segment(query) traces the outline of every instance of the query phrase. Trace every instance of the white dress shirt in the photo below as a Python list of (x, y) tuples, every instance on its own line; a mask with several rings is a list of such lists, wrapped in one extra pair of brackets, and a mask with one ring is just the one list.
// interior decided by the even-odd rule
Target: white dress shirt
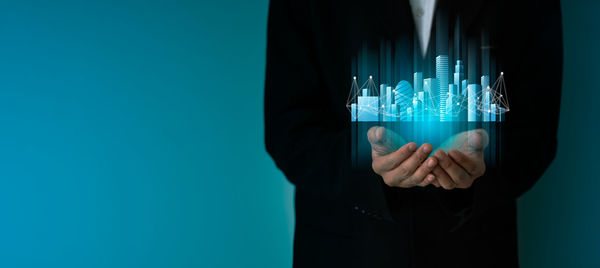
[(422, 51), (422, 55), (425, 56), (428, 46), (430, 38), (431, 31), (437, 0), (409, 0), (413, 16), (415, 23), (417, 34)]

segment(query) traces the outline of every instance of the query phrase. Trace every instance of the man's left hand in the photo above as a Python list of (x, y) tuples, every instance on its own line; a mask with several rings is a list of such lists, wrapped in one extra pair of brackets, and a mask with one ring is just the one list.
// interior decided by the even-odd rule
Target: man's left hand
[(470, 187), (476, 179), (480, 177), (485, 173), (486, 167), (483, 155), (484, 151), (488, 145), (489, 141), (488, 133), (482, 129), (478, 129), (460, 133), (450, 138), (435, 152), (434, 157), (438, 159), (439, 164), (432, 172), (436, 179), (433, 184), (448, 190), (456, 188), (466, 189)]

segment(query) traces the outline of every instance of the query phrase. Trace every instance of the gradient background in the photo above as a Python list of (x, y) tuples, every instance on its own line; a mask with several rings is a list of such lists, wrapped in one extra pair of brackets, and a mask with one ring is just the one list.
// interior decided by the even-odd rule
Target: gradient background
[[(293, 218), (293, 188), (276, 168), (264, 149), (262, 107), (268, 1), (233, 0), (192, 1), (2, 1), (0, 7), (0, 267), (291, 267)], [(600, 212), (598, 161), (600, 126), (597, 110), (600, 91), (596, 84), (599, 73), (600, 22), (596, 14), (600, 3), (591, 0), (563, 2), (565, 66), (558, 152), (556, 160), (536, 187), (519, 201), (520, 255), (522, 267), (600, 266)]]

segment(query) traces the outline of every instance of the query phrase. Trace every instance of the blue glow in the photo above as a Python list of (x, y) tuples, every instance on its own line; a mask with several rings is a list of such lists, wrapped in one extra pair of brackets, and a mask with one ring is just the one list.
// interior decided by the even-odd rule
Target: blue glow
[[(478, 122), (503, 122), (505, 117), (504, 113), (509, 112), (508, 103), (505, 97), (506, 93), (504, 86), (504, 76), (503, 72), (491, 88), (489, 85), (489, 75), (481, 76), (481, 84), (467, 84), (467, 80), (462, 80), (460, 88), (457, 84), (462, 76), (461, 70), (464, 68), (459, 59), (457, 63), (454, 83), (449, 83), (448, 79), (428, 78), (423, 79), (421, 72), (414, 72), (414, 91), (411, 84), (405, 80), (400, 81), (394, 89), (386, 84), (380, 84), (378, 91), (372, 78), (367, 81), (360, 91), (353, 88), (350, 92), (362, 92), (361, 96), (355, 95), (347, 105), (352, 114), (351, 121), (365, 121), (369, 122), (378, 121), (389, 122), (404, 121), (447, 122), (459, 121)], [(438, 56), (436, 60), (437, 76), (448, 77), (447, 72), (444, 67), (446, 61), (444, 57)], [(357, 80), (353, 78), (354, 86)]]

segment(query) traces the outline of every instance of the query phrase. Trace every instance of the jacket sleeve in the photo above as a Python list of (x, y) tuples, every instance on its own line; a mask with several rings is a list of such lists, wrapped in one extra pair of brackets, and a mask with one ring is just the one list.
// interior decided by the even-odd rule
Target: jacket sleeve
[[(340, 114), (336, 109), (345, 109), (344, 103), (331, 100), (319, 71), (315, 49), (315, 39), (309, 22), (310, 14), (306, 1), (271, 0), (268, 21), (266, 74), (264, 106), (265, 116), (265, 138), (266, 148), (278, 167), (297, 189), (347, 202), (349, 207), (360, 208), (373, 216), (391, 220), (383, 191), (385, 186), (380, 178), (370, 170), (353, 170), (350, 159), (350, 123), (349, 113)], [(339, 104), (343, 107), (334, 106)]]
[[(520, 33), (510, 38), (505, 37), (504, 43), (511, 48), (502, 53), (502, 57), (508, 60), (504, 66), (508, 100), (510, 104), (510, 110), (506, 115), (506, 119), (499, 137), (502, 154), (498, 166), (489, 168), (485, 175), (476, 181), (473, 211), (476, 215), (484, 212), (491, 207), (508, 202), (512, 202), (532, 187), (548, 168), (555, 156), (557, 145), (557, 132), (562, 81), (562, 27), (559, 1), (533, 1), (525, 6), (516, 17), (532, 19), (515, 21), (515, 26), (506, 30)], [(543, 5), (543, 16), (530, 17)]]

